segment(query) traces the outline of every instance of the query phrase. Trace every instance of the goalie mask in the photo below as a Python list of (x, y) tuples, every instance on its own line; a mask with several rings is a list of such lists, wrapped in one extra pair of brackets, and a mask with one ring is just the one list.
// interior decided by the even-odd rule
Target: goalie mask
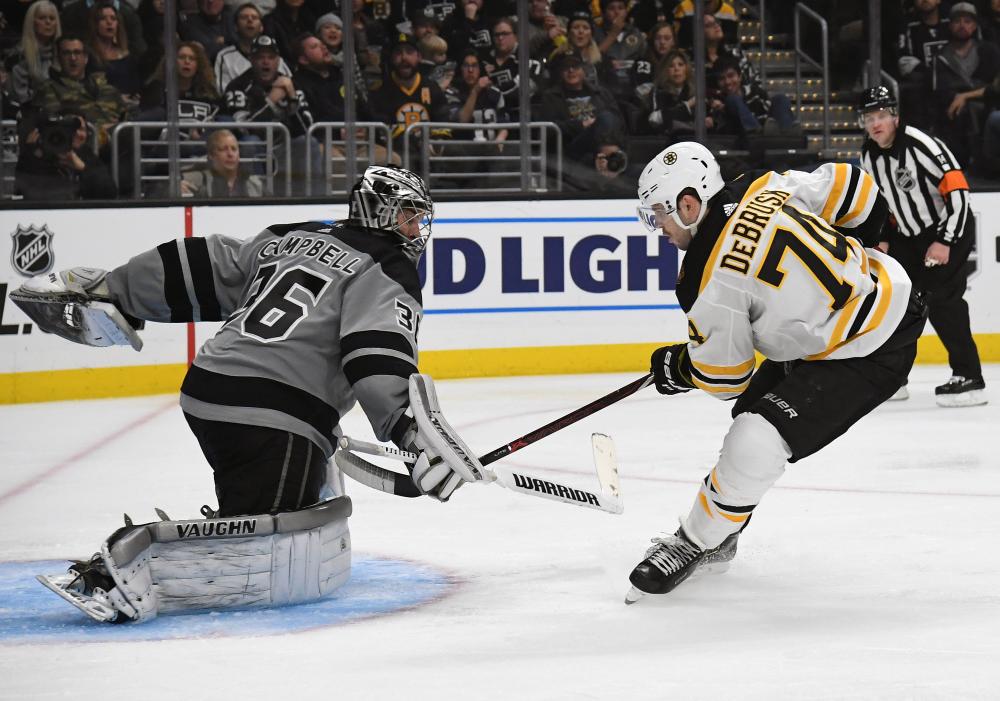
[[(669, 147), (653, 158), (644, 169), (638, 181), (638, 194), (640, 205), (637, 210), (639, 218), (650, 232), (660, 232), (665, 216), (670, 216), (683, 229), (694, 231), (707, 212), (706, 203), (725, 186), (719, 166), (709, 149), (697, 142), (680, 142)], [(688, 190), (693, 191), (703, 204), (697, 220), (690, 224), (685, 224), (680, 218), (677, 208), (678, 198)]]
[(423, 179), (418, 175), (406, 169), (394, 166), (373, 165), (368, 167), (362, 177), (352, 189), (349, 206), (349, 217), (367, 227), (393, 232), (402, 239), (402, 251), (415, 262), (419, 259), (430, 237), (434, 206)]

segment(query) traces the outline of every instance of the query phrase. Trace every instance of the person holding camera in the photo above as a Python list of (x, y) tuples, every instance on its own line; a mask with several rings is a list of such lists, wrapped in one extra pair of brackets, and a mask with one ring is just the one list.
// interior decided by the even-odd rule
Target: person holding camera
[(106, 167), (88, 145), (89, 131), (86, 119), (81, 114), (67, 113), (56, 117), (44, 116), (38, 120), (37, 126), (29, 131), (19, 155), (15, 173), (15, 191), (27, 200), (60, 201), (90, 199), (114, 199), (117, 194), (115, 185)]

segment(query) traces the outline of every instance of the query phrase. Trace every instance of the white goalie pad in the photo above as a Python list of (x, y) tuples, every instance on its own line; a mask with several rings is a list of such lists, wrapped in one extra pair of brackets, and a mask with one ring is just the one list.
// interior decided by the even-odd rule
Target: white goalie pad
[(10, 298), (42, 331), (54, 334), (71, 341), (91, 346), (128, 345), (139, 351), (143, 345), (141, 338), (112, 303), (88, 298), (84, 295), (72, 292), (53, 294), (38, 293), (26, 288), (26, 284), (9, 294)]
[(433, 453), (440, 456), (441, 460), (468, 482), (491, 480), (473, 451), (464, 442), (446, 420), (441, 410), (432, 378), (423, 374), (412, 374), (409, 380), (409, 390), (410, 406), (421, 439), (428, 442)]
[[(129, 527), (102, 545), (101, 556), (116, 586), (104, 596), (103, 604), (110, 605), (134, 621), (150, 620), (160, 614), (196, 610), (275, 606), (313, 601), (326, 596), (344, 584), (350, 575), (350, 537), (347, 522), (353, 506), (345, 495), (303, 510), (272, 515), (257, 515), (182, 521), (163, 521)], [(98, 617), (68, 596), (55, 592), (93, 617)]]

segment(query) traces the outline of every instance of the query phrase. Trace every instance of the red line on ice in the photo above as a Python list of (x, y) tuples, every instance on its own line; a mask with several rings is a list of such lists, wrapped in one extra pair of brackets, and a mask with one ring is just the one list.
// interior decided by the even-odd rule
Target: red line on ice
[(32, 477), (10, 490), (0, 495), (0, 504), (24, 492), (84, 458), (104, 448), (132, 431), (153, 420), (168, 410), (177, 406), (175, 401), (171, 401), (97, 440), (39, 474)]

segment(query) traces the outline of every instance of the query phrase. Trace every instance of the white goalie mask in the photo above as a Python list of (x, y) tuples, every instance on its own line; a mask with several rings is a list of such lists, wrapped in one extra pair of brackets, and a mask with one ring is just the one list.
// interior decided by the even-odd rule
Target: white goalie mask
[[(682, 229), (689, 229), (693, 233), (707, 212), (706, 202), (725, 186), (718, 163), (709, 149), (697, 142), (680, 142), (670, 146), (653, 158), (644, 169), (638, 181), (638, 194), (640, 205), (637, 210), (639, 218), (650, 232), (659, 232), (662, 228), (663, 218), (669, 214)], [(684, 224), (677, 211), (677, 202), (680, 195), (688, 189), (694, 190), (703, 205), (696, 221), (691, 224)]]
[(414, 261), (418, 261), (430, 237), (434, 210), (434, 205), (423, 179), (415, 173), (406, 169), (389, 165), (372, 165), (367, 168), (359, 181), (352, 189), (349, 204), (349, 217), (367, 227), (394, 232), (402, 241), (402, 250)]

